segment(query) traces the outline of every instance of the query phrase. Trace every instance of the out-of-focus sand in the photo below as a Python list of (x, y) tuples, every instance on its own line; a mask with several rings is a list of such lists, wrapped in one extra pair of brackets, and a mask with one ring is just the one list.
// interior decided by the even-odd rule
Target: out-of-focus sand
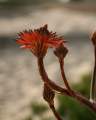
[[(42, 100), (42, 85), (38, 71), (36, 60), (31, 53), (25, 50), (21, 50), (17, 46), (14, 41), (15, 37), (10, 37), (10, 39), (9, 40), (9, 36), (13, 36), (18, 32), (24, 30), (22, 29), (27, 29), (36, 27), (41, 26), (47, 23), (49, 25), (49, 29), (57, 32), (61, 35), (65, 35), (65, 39), (69, 41), (67, 45), (69, 49), (69, 53), (65, 60), (65, 63), (66, 73), (68, 77), (70, 83), (79, 81), (81, 75), (91, 71), (92, 70), (93, 56), (92, 45), (89, 39), (89, 36), (92, 31), (96, 29), (96, 14), (91, 14), (80, 12), (72, 11), (67, 9), (61, 8), (52, 8), (43, 10), (42, 9), (36, 10), (33, 13), (30, 9), (30, 12), (26, 15), (12, 17), (10, 14), (9, 17), (0, 17), (0, 30), (1, 42), (2, 40), (0, 47), (1, 47), (0, 52), (0, 120), (21, 120), (22, 116), (24, 117), (29, 114), (29, 110), (30, 111), (28, 106), (31, 101), (35, 101), (39, 99)], [(48, 72), (49, 76), (55, 80), (55, 81), (62, 86), (64, 84), (61, 80), (58, 62), (54, 55), (53, 56), (52, 50), (49, 50), (48, 54), (45, 59), (46, 69)], [(9, 44), (5, 45), (4, 41), (10, 40)], [(60, 79), (60, 83), (58, 82), (59, 78)]]

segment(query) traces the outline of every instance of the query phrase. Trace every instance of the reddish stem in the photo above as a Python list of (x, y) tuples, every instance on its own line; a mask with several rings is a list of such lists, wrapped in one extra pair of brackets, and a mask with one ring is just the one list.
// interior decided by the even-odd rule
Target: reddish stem
[(43, 60), (42, 58), (38, 58), (38, 65), (40, 74), (42, 78), (43, 82), (47, 83), (52, 89), (56, 91), (65, 96), (66, 95), (74, 98), (80, 102), (81, 103), (87, 106), (95, 112), (96, 112), (96, 104), (94, 103), (95, 104), (92, 103), (85, 97), (76, 92), (73, 93), (75, 94), (70, 94), (69, 91), (59, 86), (50, 80), (48, 77), (44, 67)]
[(94, 47), (94, 58), (95, 62), (94, 60), (94, 66), (93, 77), (91, 82), (90, 95), (90, 101), (93, 101), (94, 103), (95, 99), (96, 89), (96, 47)]
[(60, 93), (63, 93), (64, 91), (65, 95), (71, 94), (67, 91), (67, 90), (59, 86), (49, 79), (44, 67), (43, 60), (44, 59), (40, 58), (38, 60), (38, 66), (41, 77), (43, 81), (43, 82), (47, 83), (47, 85), (51, 86), (49, 87), (56, 91)]
[(63, 65), (64, 67), (64, 60), (63, 59), (59, 59), (60, 66), (61, 72), (62, 77), (66, 87), (70, 93), (71, 94), (73, 94), (73, 91), (70, 87), (65, 75), (64, 69)]
[(57, 120), (62, 120), (62, 119), (58, 113), (57, 112), (54, 106), (55, 105), (49, 104), (50, 107)]

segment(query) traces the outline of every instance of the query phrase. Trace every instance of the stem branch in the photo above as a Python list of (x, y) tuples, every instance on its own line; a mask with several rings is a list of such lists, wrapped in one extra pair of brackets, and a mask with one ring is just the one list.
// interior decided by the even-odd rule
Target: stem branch
[(95, 99), (96, 89), (96, 47), (94, 47), (94, 59), (95, 59), (94, 63), (94, 67), (93, 76), (91, 82), (90, 95), (90, 101), (93, 101), (94, 103)]
[(65, 96), (65, 95), (68, 96), (72, 97), (79, 101), (81, 103), (87, 106), (92, 110), (95, 112), (96, 112), (96, 106), (95, 102), (94, 104), (91, 102), (85, 97), (76, 92), (73, 93), (75, 94), (70, 94), (68, 90), (63, 88), (59, 86), (49, 79), (46, 72), (44, 67), (43, 60), (42, 58), (38, 58), (38, 65), (40, 74), (42, 78), (43, 82), (47, 83), (50, 87), (51, 88), (55, 91), (56, 91)]
[(52, 111), (57, 120), (62, 120), (62, 119), (58, 113), (57, 112), (54, 106), (55, 105), (53, 105), (49, 103), (50, 108)]
[(63, 59), (59, 59), (60, 66), (61, 72), (62, 77), (66, 87), (71, 95), (72, 94), (73, 94), (74, 91), (71, 89), (68, 82), (64, 71), (64, 66), (63, 68), (64, 64), (64, 63)]

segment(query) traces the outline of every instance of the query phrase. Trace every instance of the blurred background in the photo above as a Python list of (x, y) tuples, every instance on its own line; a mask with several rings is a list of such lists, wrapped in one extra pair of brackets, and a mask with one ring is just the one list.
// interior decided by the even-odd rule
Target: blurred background
[[(41, 82), (41, 79), (38, 73), (38, 68), (36, 63), (36, 59), (29, 51), (23, 50), (19, 48), (15, 41), (17, 34), (23, 30), (34, 29), (43, 26), (44, 24), (48, 24), (49, 30), (55, 31), (60, 35), (64, 36), (64, 39), (68, 41), (67, 46), (69, 50), (69, 54), (67, 56), (65, 60), (65, 64), (66, 74), (69, 81), (68, 81), (74, 89), (81, 92), (81, 93), (89, 98), (90, 81), (93, 67), (93, 49), (92, 45), (90, 41), (90, 37), (93, 31), (96, 30), (96, 0), (0, 0), (0, 120), (56, 120), (42, 97), (43, 85)], [(56, 104), (56, 108), (61, 115), (64, 120), (96, 120), (96, 114), (91, 111), (87, 108), (81, 105), (77, 102), (67, 97), (63, 97), (57, 95), (55, 103)], [(51, 50), (49, 50), (47, 55), (45, 59), (45, 63), (46, 69), (50, 78), (63, 87), (62, 79), (60, 75), (60, 71), (58, 62)]]

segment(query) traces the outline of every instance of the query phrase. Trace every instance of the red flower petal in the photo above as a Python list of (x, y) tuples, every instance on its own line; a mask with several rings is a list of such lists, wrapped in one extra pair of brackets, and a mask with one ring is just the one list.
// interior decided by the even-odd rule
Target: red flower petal
[(33, 54), (37, 56), (37, 57), (44, 56), (45, 56), (46, 52), (49, 46), (50, 47), (57, 47), (61, 44), (64, 43), (64, 40), (60, 37), (57, 36), (55, 32), (54, 34), (51, 30), (51, 32), (48, 31), (47, 26), (47, 25), (44, 26), (38, 29), (36, 29), (33, 31), (31, 30), (22, 32), (21, 34), (20, 32), (18, 39), (17, 38), (16, 42), (21, 45), (21, 48), (27, 48), (31, 50)]

